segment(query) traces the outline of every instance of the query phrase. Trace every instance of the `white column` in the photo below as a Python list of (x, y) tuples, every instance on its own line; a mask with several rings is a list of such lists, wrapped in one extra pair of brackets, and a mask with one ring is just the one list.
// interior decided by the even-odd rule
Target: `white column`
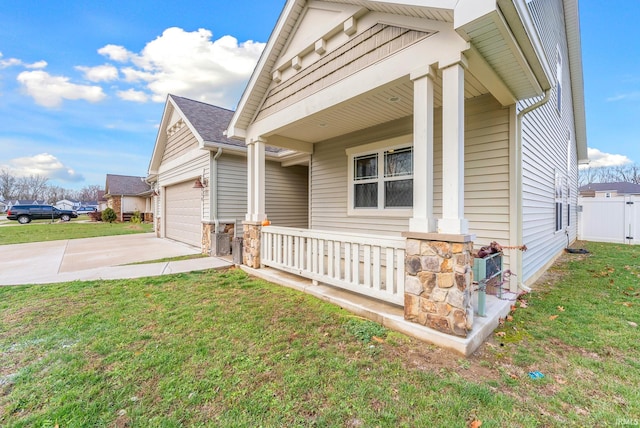
[(254, 182), (253, 186), (254, 192), (254, 212), (255, 216), (253, 220), (259, 222), (266, 219), (265, 192), (266, 189), (265, 184), (265, 171), (266, 167), (265, 160), (265, 152), (266, 144), (265, 140), (259, 138), (254, 141), (253, 166), (253, 178)]
[(247, 212), (245, 218), (246, 221), (252, 221), (253, 213), (255, 212), (254, 203), (255, 198), (254, 179), (255, 172), (254, 171), (254, 155), (255, 147), (253, 141), (249, 140), (247, 143)]
[(443, 147), (442, 200), (442, 218), (438, 220), (438, 232), (448, 234), (468, 234), (468, 222), (464, 217), (464, 68), (461, 60), (445, 67), (442, 71), (443, 101), (443, 118), (442, 143)]
[(435, 72), (429, 65), (421, 69), (414, 71), (410, 76), (414, 86), (413, 135), (413, 216), (410, 220), (409, 227), (410, 232), (434, 232), (436, 228), (435, 220), (433, 214), (433, 111), (434, 87), (433, 80), (435, 76)]

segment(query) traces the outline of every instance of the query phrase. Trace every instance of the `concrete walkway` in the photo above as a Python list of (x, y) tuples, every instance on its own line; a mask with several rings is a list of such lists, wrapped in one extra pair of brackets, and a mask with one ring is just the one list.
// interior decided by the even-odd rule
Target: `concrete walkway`
[(199, 249), (179, 242), (158, 238), (152, 233), (137, 234), (8, 245), (0, 245), (0, 285), (37, 284), (64, 282), (78, 280), (116, 279), (135, 278), (226, 267), (233, 265), (230, 261), (214, 257), (206, 257), (188, 260), (130, 265), (134, 263), (188, 255), (199, 254)]

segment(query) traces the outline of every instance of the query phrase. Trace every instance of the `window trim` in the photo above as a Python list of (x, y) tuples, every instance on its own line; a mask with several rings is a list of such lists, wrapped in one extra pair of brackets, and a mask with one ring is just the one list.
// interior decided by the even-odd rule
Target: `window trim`
[[(391, 149), (410, 148), (413, 150), (413, 140), (411, 135), (405, 135), (358, 146), (348, 148), (345, 150), (348, 165), (347, 172), (347, 216), (386, 217), (410, 218), (413, 214), (413, 208), (384, 208), (384, 186), (379, 184), (378, 191), (379, 196), (377, 208), (354, 208), (354, 186), (357, 182), (354, 179), (354, 159), (357, 157), (375, 153), (378, 155), (378, 168), (383, 170), (381, 175), (379, 171), (378, 183), (384, 183), (384, 152)], [(413, 170), (416, 169), (412, 152), (412, 171), (411, 178), (413, 181)], [(400, 178), (394, 177), (395, 181)], [(399, 177), (406, 180), (406, 177)]]

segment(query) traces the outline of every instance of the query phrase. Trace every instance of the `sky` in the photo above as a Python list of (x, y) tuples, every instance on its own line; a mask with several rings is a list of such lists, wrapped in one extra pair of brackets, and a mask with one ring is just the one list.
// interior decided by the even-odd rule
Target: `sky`
[[(106, 174), (146, 176), (167, 94), (174, 94), (235, 110), (246, 84), (278, 18), (286, 0), (184, 0), (177, 2), (158, 0), (112, 0), (108, 2), (79, 0), (0, 0), (0, 169), (10, 170), (15, 176), (39, 175), (48, 177), (50, 184), (69, 189), (80, 189), (89, 185), (104, 185)], [(609, 2), (598, 0), (580, 0), (580, 7), (587, 136), (591, 166), (611, 166), (640, 163), (640, 46), (630, 35), (636, 34), (636, 23), (640, 18), (640, 0)]]

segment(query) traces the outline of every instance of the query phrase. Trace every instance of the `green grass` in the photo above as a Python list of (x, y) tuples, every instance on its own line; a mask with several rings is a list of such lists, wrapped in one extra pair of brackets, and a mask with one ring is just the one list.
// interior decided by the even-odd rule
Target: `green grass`
[(0, 245), (47, 241), (117, 235), (150, 232), (153, 230), (153, 224), (112, 223), (94, 222), (80, 222), (76, 221), (51, 223), (47, 221), (40, 220), (24, 225), (20, 225), (13, 221), (17, 225), (5, 226), (0, 227)]
[[(387, 330), (313, 297), (248, 276), (240, 270), (212, 271), (121, 281), (100, 281), (0, 288), (0, 425), (10, 427), (57, 426), (64, 427), (109, 426), (176, 427), (189, 426), (238, 427), (412, 427), (423, 426), (464, 427), (476, 419), (485, 427), (621, 426), (640, 423), (640, 342), (639, 323), (640, 258), (637, 248), (602, 244), (589, 244), (590, 256), (566, 255), (530, 294), (522, 297), (509, 319), (473, 356), (466, 358)], [(533, 381), (527, 373), (539, 369), (546, 377)]]

